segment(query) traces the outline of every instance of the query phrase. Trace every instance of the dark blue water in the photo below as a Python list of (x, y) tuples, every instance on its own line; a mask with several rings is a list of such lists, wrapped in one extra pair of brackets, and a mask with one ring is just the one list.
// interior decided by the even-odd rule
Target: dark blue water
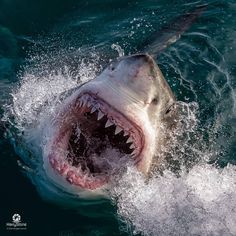
[[(4, 121), (0, 127), (0, 146), (1, 154), (0, 169), (1, 181), (0, 222), (1, 236), (13, 231), (6, 229), (6, 223), (11, 221), (13, 213), (20, 213), (23, 222), (27, 222), (27, 229), (21, 233), (31, 235), (130, 235), (134, 234), (157, 235), (236, 235), (235, 221), (236, 217), (236, 195), (235, 184), (236, 170), (234, 166), (236, 162), (236, 111), (235, 52), (236, 46), (235, 17), (236, 1), (153, 1), (114, 1), (110, 0), (102, 1), (40, 1), (14, 0), (12, 1), (0, 1), (0, 113)], [(24, 169), (26, 151), (16, 132), (20, 125), (24, 131), (24, 123), (38, 120), (37, 114), (33, 113), (31, 108), (42, 104), (38, 101), (59, 91), (63, 92), (80, 78), (88, 79), (99, 73), (104, 65), (104, 59), (119, 56), (113, 45), (126, 55), (134, 52), (142, 42), (172, 19), (201, 4), (208, 4), (208, 7), (203, 14), (181, 38), (158, 56), (157, 62), (175, 94), (177, 99), (186, 103), (191, 116), (189, 120), (194, 122), (194, 129), (190, 131), (190, 140), (184, 141), (183, 150), (175, 153), (176, 158), (182, 164), (192, 168), (188, 174), (184, 174), (177, 180), (172, 175), (160, 180), (154, 180), (147, 187), (139, 177), (132, 179), (128, 173), (114, 193), (115, 197), (121, 193), (122, 198), (112, 202), (107, 200), (91, 205), (81, 203), (81, 207), (71, 208), (54, 204), (52, 199), (48, 200), (32, 182), (28, 171)], [(23, 108), (16, 118), (10, 110), (18, 106)], [(18, 126), (8, 124), (13, 118)], [(14, 103), (13, 97), (18, 98), (19, 103)], [(186, 192), (190, 192), (187, 197), (181, 198)], [(33, 158), (37, 158), (37, 154), (32, 153)], [(126, 187), (128, 181), (133, 183)], [(30, 108), (26, 109), (27, 101)], [(50, 89), (45, 92), (47, 85)], [(55, 85), (54, 80), (60, 83)]]

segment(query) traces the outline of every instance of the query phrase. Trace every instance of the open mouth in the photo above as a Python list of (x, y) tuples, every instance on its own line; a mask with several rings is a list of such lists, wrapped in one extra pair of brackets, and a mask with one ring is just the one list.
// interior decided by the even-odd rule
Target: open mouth
[(133, 122), (102, 99), (93, 94), (87, 93), (83, 93), (59, 115), (58, 127), (49, 157), (49, 161), (53, 169), (62, 176), (70, 183), (91, 190), (101, 187), (107, 183), (115, 175), (130, 162), (137, 163), (143, 146), (143, 137), (141, 129)]

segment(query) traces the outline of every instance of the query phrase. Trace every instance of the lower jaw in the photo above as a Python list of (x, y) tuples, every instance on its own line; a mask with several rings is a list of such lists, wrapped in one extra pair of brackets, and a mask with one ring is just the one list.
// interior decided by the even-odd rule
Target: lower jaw
[[(50, 165), (50, 167), (54, 173), (59, 174), (66, 182), (72, 186), (76, 186), (84, 190), (92, 190), (103, 189), (108, 186), (111, 180), (114, 176), (110, 176), (106, 175), (97, 177), (89, 178), (82, 174), (83, 173), (80, 174), (76, 173), (69, 165), (69, 164), (65, 162), (61, 162), (52, 155), (51, 154), (48, 158)], [(145, 165), (141, 159), (139, 162), (135, 164), (135, 168), (139, 171), (144, 174), (147, 174), (145, 170)]]
[[(68, 163), (61, 161), (58, 159), (53, 155), (49, 155), (48, 159), (49, 161), (50, 167), (54, 173), (55, 173), (61, 176), (66, 182), (72, 186), (76, 186), (79, 187), (84, 190), (92, 190), (103, 189), (107, 187), (111, 181), (114, 176), (105, 175), (96, 177), (97, 176), (91, 177), (93, 178), (88, 177), (82, 173), (76, 173), (75, 168), (70, 166)], [(135, 163), (134, 167), (140, 172), (146, 175), (148, 171), (147, 171), (145, 166), (146, 166), (141, 157), (139, 158), (140, 162)]]
[[(109, 184), (112, 180), (114, 176), (112, 175), (106, 174), (108, 175), (103, 174), (96, 176), (86, 176), (86, 174), (81, 171), (77, 171), (79, 170), (74, 166), (71, 166), (65, 159), (64, 157), (63, 157), (54, 150), (47, 157), (47, 158), (49, 162), (49, 166), (55, 174), (60, 175), (66, 182), (72, 186), (79, 187), (80, 189), (87, 190), (91, 190), (106, 189)], [(134, 163), (133, 162), (135, 169), (136, 167), (138, 171), (143, 172), (143, 159), (141, 153), (136, 159)], [(54, 147), (56, 149), (54, 145)]]
[(53, 171), (60, 175), (63, 178), (70, 184), (84, 189), (91, 190), (95, 190), (103, 187), (108, 184), (110, 180), (109, 176), (103, 176), (95, 177), (97, 176), (91, 177), (89, 177), (85, 175), (82, 174), (84, 173), (76, 173), (76, 172), (75, 168), (70, 166), (68, 163), (61, 161), (54, 156), (55, 155), (51, 155), (48, 157), (50, 165)]

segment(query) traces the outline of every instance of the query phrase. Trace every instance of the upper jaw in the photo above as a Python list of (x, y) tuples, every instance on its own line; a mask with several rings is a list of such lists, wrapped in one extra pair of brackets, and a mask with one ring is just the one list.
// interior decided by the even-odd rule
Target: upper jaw
[(131, 155), (134, 158), (138, 158), (138, 156), (141, 152), (143, 148), (144, 144), (143, 133), (141, 128), (137, 124), (132, 121), (126, 116), (106, 102), (101, 98), (94, 94), (89, 92), (84, 92), (80, 94), (76, 100), (75, 105), (76, 109), (79, 107), (83, 107), (87, 109), (91, 114), (97, 112), (97, 119), (98, 121), (106, 117), (107, 119), (105, 124), (105, 128), (115, 125), (116, 129), (115, 130), (115, 135), (117, 135), (123, 131), (123, 136), (130, 136), (126, 143), (132, 143), (132, 149), (134, 149)]

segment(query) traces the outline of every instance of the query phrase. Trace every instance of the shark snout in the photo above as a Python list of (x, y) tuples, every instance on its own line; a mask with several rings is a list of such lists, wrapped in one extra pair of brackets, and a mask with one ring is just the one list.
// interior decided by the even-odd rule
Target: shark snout
[(156, 75), (155, 70), (155, 66), (156, 64), (152, 57), (150, 55), (146, 54), (136, 54), (134, 55), (133, 55), (128, 58), (129, 62), (129, 64), (135, 65), (136, 69), (136, 75), (135, 77), (141, 73), (141, 74), (145, 74), (148, 75), (148, 76), (144, 76), (150, 78), (149, 75), (150, 76), (153, 77), (152, 80)]
[(153, 59), (150, 55), (146, 54), (136, 54), (129, 57), (129, 59), (131, 59), (133, 61), (139, 61), (145, 64), (147, 63), (149, 66), (154, 67), (155, 63)]

